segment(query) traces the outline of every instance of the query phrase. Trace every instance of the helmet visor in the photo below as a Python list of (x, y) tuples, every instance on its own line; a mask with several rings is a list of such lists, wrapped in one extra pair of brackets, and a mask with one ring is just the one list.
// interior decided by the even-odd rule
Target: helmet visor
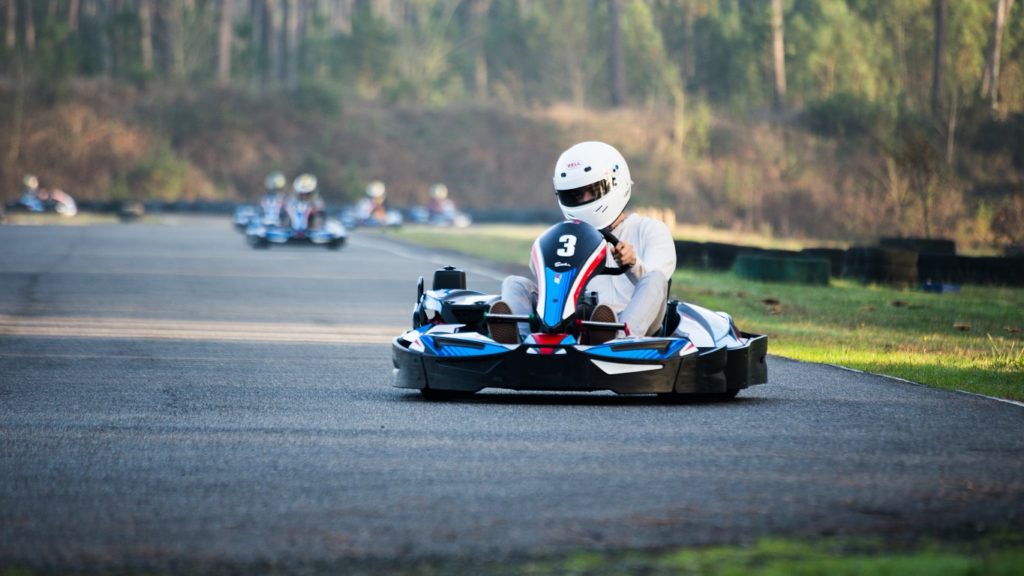
[(561, 204), (567, 207), (575, 207), (587, 204), (601, 198), (611, 190), (611, 184), (608, 179), (603, 179), (591, 184), (576, 188), (567, 190), (556, 190), (556, 194)]

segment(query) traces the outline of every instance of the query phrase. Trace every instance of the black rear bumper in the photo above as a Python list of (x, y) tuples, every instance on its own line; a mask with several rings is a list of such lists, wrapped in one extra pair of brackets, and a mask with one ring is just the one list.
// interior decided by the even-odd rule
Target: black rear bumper
[(429, 355), (409, 349), (407, 343), (398, 337), (391, 343), (396, 387), (459, 392), (474, 392), (489, 387), (519, 390), (546, 391), (612, 391), (619, 394), (714, 394), (727, 393), (767, 382), (767, 336), (743, 334), (748, 340), (746, 346), (730, 349), (723, 347), (701, 350), (696, 354), (662, 360), (638, 360), (616, 359), (614, 364), (623, 365), (634, 364), (649, 367), (659, 365), (656, 369), (610, 375), (593, 361), (602, 361), (574, 347), (565, 348), (565, 354), (530, 354), (527, 346), (521, 346), (506, 353), (473, 357), (444, 357)]

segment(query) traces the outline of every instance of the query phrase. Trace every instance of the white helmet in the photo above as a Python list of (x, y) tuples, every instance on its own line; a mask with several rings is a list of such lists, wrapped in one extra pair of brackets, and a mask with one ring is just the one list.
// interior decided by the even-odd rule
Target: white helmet
[(385, 196), (385, 186), (383, 182), (379, 181), (371, 181), (366, 188), (366, 196), (370, 198), (383, 200)]
[(31, 174), (29, 174), (24, 176), (23, 181), (24, 186), (30, 190), (34, 190), (38, 188), (39, 184), (37, 177)]
[(288, 184), (285, 175), (279, 171), (275, 171), (267, 175), (265, 179), (265, 189), (269, 191), (277, 191), (284, 190)]
[(311, 194), (316, 191), (317, 185), (317, 178), (311, 174), (306, 173), (298, 176), (293, 183), (293, 188), (296, 194), (303, 195)]
[[(553, 181), (557, 199), (565, 218), (583, 221), (600, 230), (610, 226), (624, 210), (630, 198), (632, 182), (629, 169), (623, 156), (613, 147), (601, 142), (589, 141), (576, 144), (561, 154), (556, 164)], [(592, 195), (589, 199), (584, 199), (588, 192)]]
[(429, 193), (432, 198), (439, 200), (443, 200), (447, 198), (448, 194), (448, 189), (446, 185), (442, 183), (437, 183), (430, 186)]

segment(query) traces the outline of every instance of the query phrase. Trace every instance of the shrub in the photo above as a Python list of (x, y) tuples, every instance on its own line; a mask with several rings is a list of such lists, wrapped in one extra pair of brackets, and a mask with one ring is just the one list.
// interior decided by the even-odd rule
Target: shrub
[(803, 123), (812, 131), (823, 136), (846, 137), (860, 137), (884, 133), (887, 126), (892, 122), (893, 115), (881, 105), (849, 93), (837, 93), (829, 98), (809, 104), (803, 116)]

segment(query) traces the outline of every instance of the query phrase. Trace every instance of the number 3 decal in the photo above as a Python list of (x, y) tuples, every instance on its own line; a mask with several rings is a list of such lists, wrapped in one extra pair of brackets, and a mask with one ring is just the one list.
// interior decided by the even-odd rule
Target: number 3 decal
[(562, 243), (562, 247), (556, 252), (557, 255), (563, 257), (572, 257), (575, 252), (575, 247), (577, 240), (576, 236), (570, 235), (564, 235), (559, 238), (559, 242)]

